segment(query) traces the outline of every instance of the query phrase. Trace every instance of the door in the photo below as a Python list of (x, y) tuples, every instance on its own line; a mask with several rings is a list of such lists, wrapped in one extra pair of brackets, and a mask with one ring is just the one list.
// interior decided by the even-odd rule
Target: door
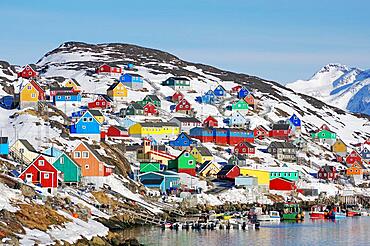
[(32, 179), (33, 175), (32, 173), (28, 173), (27, 175), (26, 173), (26, 183), (32, 183)]

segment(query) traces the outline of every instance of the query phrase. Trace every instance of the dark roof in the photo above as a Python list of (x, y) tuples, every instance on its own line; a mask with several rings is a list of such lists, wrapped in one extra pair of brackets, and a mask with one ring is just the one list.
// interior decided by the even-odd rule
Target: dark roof
[(74, 89), (71, 87), (63, 87), (55, 86), (51, 86), (50, 89), (50, 91), (62, 91), (60, 90), (65, 91), (69, 91)]
[(289, 130), (290, 126), (289, 124), (273, 124), (272, 130)]
[(36, 65), (34, 64), (26, 64), (29, 66), (35, 71), (38, 71), (36, 69)]
[(129, 106), (132, 106), (133, 108), (138, 110), (143, 109), (143, 106), (136, 102), (131, 103)]
[(116, 82), (112, 84), (111, 84), (107, 90), (112, 90), (121, 82)]
[(142, 77), (143, 79), (143, 76), (139, 74), (133, 73), (125, 73), (134, 77)]
[(8, 137), (0, 137), (0, 144), (8, 143)]
[(334, 171), (334, 167), (332, 166), (326, 165), (322, 167), (324, 171), (324, 172), (329, 173), (333, 172)]
[(219, 175), (227, 175), (228, 171), (229, 173), (231, 169), (232, 170), (236, 165), (226, 164), (228, 165), (223, 166), (221, 170), (216, 174)]
[(190, 81), (188, 78), (184, 77), (171, 77), (167, 79), (171, 79), (178, 80), (183, 80)]
[(125, 150), (128, 151), (136, 151), (141, 148), (143, 147), (140, 145), (127, 145), (126, 147), (125, 145)]
[(85, 145), (89, 150), (91, 152), (95, 155), (93, 156), (96, 156), (97, 159), (102, 162), (106, 162), (105, 161), (101, 155), (97, 152), (95, 148), (92, 147), (92, 146), (85, 142), (83, 142)]
[(146, 95), (145, 99), (146, 98), (149, 98), (153, 101), (160, 101), (160, 100), (157, 95)]
[(116, 125), (112, 125), (112, 127), (119, 129), (121, 131), (127, 131), (127, 129), (121, 126)]
[(19, 140), (25, 148), (28, 148), (26, 149), (32, 152), (36, 152), (37, 153), (36, 149), (27, 141), (29, 140), (23, 139), (19, 139)]
[(212, 156), (212, 155), (208, 148), (207, 148), (203, 146), (199, 146), (201, 147), (196, 147), (196, 148), (201, 155), (204, 156)]
[(80, 92), (66, 91), (68, 92), (64, 91), (59, 91), (61, 92), (57, 92), (56, 95), (78, 95), (79, 93)]
[(93, 116), (103, 116), (100, 110), (95, 110), (92, 109), (88, 110)]
[(234, 158), (236, 158), (240, 160), (246, 160), (247, 159), (246, 156), (239, 154), (235, 154), (231, 157), (230, 158), (236, 157)]
[(139, 123), (144, 127), (157, 127), (168, 126), (177, 127), (179, 126), (175, 123), (171, 122), (145, 122), (143, 123)]
[(110, 102), (114, 102), (113, 101), (108, 95), (103, 94), (99, 94), (99, 96), (103, 97), (106, 101)]
[(72, 80), (77, 86), (81, 86), (80, 85), (77, 81), (76, 79), (72, 78), (67, 80)]
[(202, 164), (199, 166), (198, 171), (199, 172), (203, 171), (208, 165), (212, 163), (213, 162), (209, 160), (207, 161), (206, 161)]
[(254, 148), (255, 146), (250, 143), (245, 141), (246, 142), (242, 142), (245, 146), (246, 144), (246, 147), (250, 148)]
[(288, 142), (281, 142), (273, 141), (275, 142), (271, 142), (269, 148), (271, 147), (280, 148), (290, 148), (294, 149), (296, 148), (292, 143)]
[(193, 117), (175, 117), (171, 119), (176, 119), (181, 122), (192, 122), (201, 123), (197, 118)]
[(147, 185), (160, 185), (163, 181), (164, 178), (163, 177), (158, 179), (157, 177), (154, 179), (145, 179), (140, 181), (142, 184)]

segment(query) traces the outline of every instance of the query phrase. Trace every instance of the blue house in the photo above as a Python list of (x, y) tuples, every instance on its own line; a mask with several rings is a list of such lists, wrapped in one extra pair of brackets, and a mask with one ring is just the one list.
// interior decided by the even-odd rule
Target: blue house
[(132, 89), (142, 89), (143, 87), (143, 78), (141, 75), (132, 73), (125, 73), (127, 74), (122, 74), (119, 79), (120, 82), (127, 87), (131, 88)]
[(78, 92), (64, 92), (62, 93), (58, 93), (57, 95), (53, 96), (53, 103), (56, 105), (62, 103), (80, 103), (81, 101), (81, 94)]
[(215, 91), (210, 90), (208, 91), (203, 95), (202, 94), (202, 98), (201, 102), (207, 104), (213, 104), (216, 100), (216, 96), (214, 92)]
[(249, 94), (250, 94), (250, 92), (246, 87), (242, 87), (239, 91), (238, 93), (238, 97), (239, 99), (244, 98)]
[(163, 193), (170, 190), (174, 190), (179, 188), (180, 186), (180, 177), (174, 172), (167, 171), (163, 172), (149, 172), (141, 174), (138, 176), (139, 180), (145, 187), (150, 188), (154, 188), (158, 189)]
[(0, 99), (0, 106), (5, 109), (12, 109), (16, 108), (16, 101), (14, 97), (12, 96), (5, 96)]
[(214, 90), (214, 94), (218, 97), (222, 97), (226, 96), (226, 92), (225, 88), (221, 85), (218, 85)]
[(51, 147), (43, 151), (43, 155), (44, 154), (57, 158), (59, 158), (63, 153), (64, 152), (59, 149), (55, 147)]
[(366, 147), (365, 146), (361, 152), (360, 153), (360, 157), (361, 155), (362, 159), (366, 160), (370, 160), (370, 150)]
[(299, 127), (301, 127), (301, 121), (297, 115), (295, 114), (294, 114), (290, 117), (289, 122), (290, 124), (296, 128)]
[(100, 124), (98, 121), (88, 109), (79, 119), (78, 119), (76, 123), (70, 126), (70, 133), (73, 134), (100, 134)]
[(0, 137), (0, 155), (8, 155), (9, 153), (9, 146), (8, 137)]
[(177, 148), (185, 148), (190, 146), (193, 142), (193, 141), (189, 135), (183, 132), (182, 133), (181, 132), (175, 140), (173, 140), (169, 141), (169, 145), (172, 147)]

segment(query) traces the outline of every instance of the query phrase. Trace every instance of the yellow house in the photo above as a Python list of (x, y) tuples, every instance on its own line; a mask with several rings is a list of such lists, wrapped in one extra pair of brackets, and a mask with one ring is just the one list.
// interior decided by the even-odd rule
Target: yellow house
[(331, 151), (337, 154), (341, 154), (346, 155), (347, 153), (347, 147), (345, 143), (340, 139), (339, 139), (332, 145), (331, 149), (333, 150)]
[(206, 147), (202, 146), (198, 146), (200, 147), (195, 147), (191, 150), (191, 154), (195, 157), (197, 162), (202, 164), (207, 161), (211, 161), (213, 160), (213, 156), (210, 151)]
[(212, 161), (205, 161), (200, 167), (198, 172), (200, 176), (206, 177), (213, 176), (217, 176), (217, 173), (221, 170), (221, 166), (218, 164)]
[(257, 177), (258, 181), (258, 185), (265, 185), (269, 186), (270, 182), (270, 175), (269, 171), (263, 170), (255, 169), (244, 167), (240, 167), (240, 175), (245, 176), (250, 176)]
[(101, 124), (103, 123), (105, 119), (103, 115), (100, 110), (92, 110), (90, 109), (89, 111), (97, 121)]
[(25, 163), (27, 164), (31, 163), (34, 159), (40, 155), (28, 141), (29, 140), (23, 139), (18, 139), (10, 148), (10, 149), (16, 157), (16, 158), (21, 160)]
[(172, 139), (176, 138), (180, 131), (179, 127), (176, 123), (168, 122), (145, 122), (143, 123), (137, 123), (131, 126), (128, 131), (130, 136), (132, 137), (136, 137), (141, 138), (150, 137), (156, 140), (168, 139)]
[(79, 83), (74, 79), (67, 79), (63, 84), (64, 87), (71, 87), (76, 91), (80, 91), (81, 89), (81, 87)]
[(113, 100), (117, 101), (121, 101), (127, 98), (128, 92), (126, 87), (120, 82), (114, 82), (107, 90), (107, 95), (113, 99)]
[(43, 89), (33, 80), (31, 80), (24, 86), (22, 88), (19, 93), (19, 97), (20, 105), (21, 108), (38, 105), (37, 104), (39, 100), (44, 100), (45, 94)]

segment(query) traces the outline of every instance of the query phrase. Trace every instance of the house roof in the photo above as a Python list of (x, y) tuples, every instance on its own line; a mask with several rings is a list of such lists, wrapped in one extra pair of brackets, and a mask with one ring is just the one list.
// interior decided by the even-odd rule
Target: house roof
[(160, 101), (160, 100), (157, 95), (146, 95), (145, 98), (149, 98), (153, 101)]
[(36, 149), (27, 141), (29, 140), (23, 139), (19, 139), (19, 140), (26, 149), (32, 152), (36, 152), (37, 153)]
[(120, 83), (122, 82), (113, 82), (115, 83), (111, 84), (107, 90), (112, 90)]
[(130, 106), (134, 108), (134, 109), (141, 110), (143, 109), (143, 106), (136, 102), (134, 102), (129, 105)]
[(97, 150), (87, 143), (83, 141), (82, 143), (86, 146), (86, 147), (99, 161), (104, 162), (105, 162), (105, 161), (101, 155), (97, 152)]
[(169, 171), (157, 172), (151, 171), (153, 172), (147, 172), (139, 175), (139, 177), (148, 175), (149, 174), (153, 174), (164, 177), (164, 176), (168, 176), (177, 177), (179, 178), (178, 174), (175, 172)]
[(109, 127), (113, 127), (121, 131), (127, 131), (127, 129), (121, 126), (117, 125), (112, 125)]
[(239, 154), (235, 154), (229, 158), (236, 158), (240, 160), (246, 160), (247, 159), (246, 156)]
[(8, 137), (0, 137), (0, 144), (8, 143)]
[(200, 147), (195, 147), (202, 156), (212, 156), (212, 154), (209, 150), (209, 149), (203, 146), (198, 146)]
[(280, 142), (275, 141), (271, 142), (269, 147), (284, 148), (294, 148), (292, 149), (296, 148), (292, 143), (288, 142)]
[(94, 116), (103, 116), (103, 115), (100, 110), (96, 110), (90, 109), (91, 110), (87, 110)]
[(245, 142), (240, 143), (243, 144), (247, 147), (250, 148), (254, 148), (255, 146), (250, 143), (245, 141)]
[(228, 165), (223, 166), (221, 170), (216, 174), (218, 175), (225, 175), (237, 165), (226, 164)]
[(272, 130), (289, 130), (290, 126), (289, 124), (273, 124)]
[(66, 82), (70, 80), (74, 82), (77, 86), (81, 86), (80, 85), (77, 81), (76, 79), (72, 78), (68, 79), (67, 78)]
[(59, 91), (61, 92), (57, 92), (56, 95), (79, 95), (79, 92), (67, 91)]
[(334, 166), (324, 165), (326, 166), (322, 166), (322, 169), (325, 171), (323, 172), (329, 173), (333, 172), (335, 167)]
[(98, 94), (98, 96), (100, 96), (104, 98), (107, 102), (113, 102), (113, 101), (108, 95), (102, 94)]
[(197, 118), (193, 117), (174, 117), (170, 120), (175, 119), (181, 122), (192, 122), (201, 123)]
[(168, 79), (181, 80), (190, 81), (188, 78), (184, 77), (171, 77), (167, 79), (168, 81)]
[(213, 162), (212, 161), (208, 161), (210, 160), (206, 161), (202, 164), (199, 166), (198, 171), (201, 172), (209, 165)]
[(74, 89), (71, 87), (66, 87), (62, 86), (64, 87), (56, 86), (51, 86), (50, 89), (50, 91), (69, 91)]
[(177, 127), (179, 126), (175, 123), (171, 122), (145, 122), (141, 123), (138, 123), (143, 127), (161, 127), (166, 126), (173, 127)]
[(159, 177), (161, 178), (152, 179), (148, 179), (140, 180), (141, 183), (145, 185), (160, 185), (163, 181), (164, 177)]
[(133, 73), (124, 73), (130, 75), (134, 77), (139, 77), (143, 78), (144, 77), (139, 74)]

